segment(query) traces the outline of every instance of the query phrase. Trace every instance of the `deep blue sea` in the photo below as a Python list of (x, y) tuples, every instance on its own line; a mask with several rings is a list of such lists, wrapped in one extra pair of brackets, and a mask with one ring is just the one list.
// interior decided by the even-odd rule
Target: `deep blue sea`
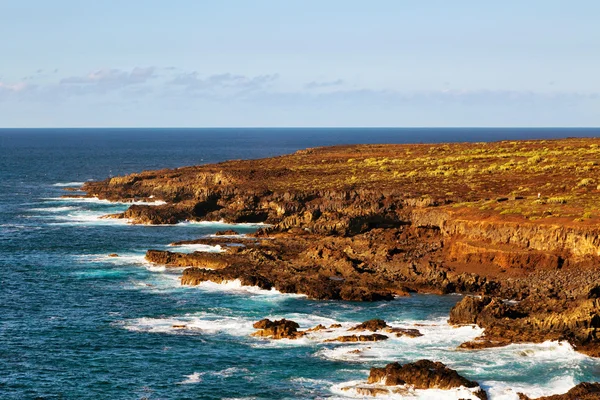
[[(98, 219), (101, 215), (127, 209), (127, 204), (61, 199), (64, 186), (80, 186), (83, 182), (144, 170), (279, 155), (307, 147), (349, 143), (404, 143), (465, 141), (582, 136), (600, 136), (598, 129), (131, 129), (0, 130), (0, 399), (307, 399), (360, 398), (356, 393), (340, 389), (367, 378), (370, 367), (397, 361), (401, 363), (426, 358), (441, 361), (484, 386), (493, 399), (516, 399), (516, 390), (534, 396), (564, 392), (580, 381), (600, 380), (600, 362), (577, 353), (567, 344), (512, 345), (504, 348), (459, 352), (455, 346), (482, 333), (474, 327), (452, 328), (445, 323), (450, 309), (460, 296), (417, 295), (381, 303), (322, 302), (233, 284), (181, 287), (177, 279), (182, 270), (169, 270), (148, 264), (143, 257), (147, 248), (167, 248), (171, 241), (197, 238), (225, 228), (221, 223), (185, 223), (173, 226), (132, 226), (118, 220)], [(313, 339), (293, 341), (269, 341), (251, 337), (253, 321), (285, 317), (298, 322), (303, 329), (320, 323), (349, 325), (376, 317), (401, 327), (418, 327), (425, 336), (418, 338), (393, 338), (386, 342), (363, 344), (332, 344)], [(450, 399), (467, 396), (458, 392), (414, 391), (405, 398)], [(254, 231), (255, 225), (233, 226), (242, 233)], [(172, 325), (187, 325), (179, 330)]]

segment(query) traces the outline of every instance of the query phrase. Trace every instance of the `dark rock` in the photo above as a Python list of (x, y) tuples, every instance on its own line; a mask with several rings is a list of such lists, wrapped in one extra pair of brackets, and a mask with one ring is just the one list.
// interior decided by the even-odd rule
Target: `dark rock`
[(218, 231), (214, 234), (217, 236), (238, 235), (240, 233), (232, 229), (227, 229), (229, 230)]
[[(416, 362), (403, 365), (396, 363), (392, 363), (383, 368), (371, 368), (370, 374), (367, 382), (370, 384), (377, 383), (382, 383), (388, 386), (393, 386), (409, 384), (413, 386), (417, 389), (449, 389), (461, 387), (474, 388), (479, 387), (478, 383), (467, 379), (458, 374), (455, 370), (450, 369), (440, 362), (433, 362), (429, 360), (421, 360)], [(475, 394), (481, 399), (487, 399), (486, 392), (481, 389)]]
[(274, 339), (296, 339), (303, 336), (305, 333), (298, 330), (299, 326), (296, 322), (284, 319), (273, 321), (268, 319), (264, 319), (253, 324), (253, 327), (259, 330), (253, 334), (253, 336), (262, 337), (266, 337)]
[(377, 334), (372, 334), (368, 335), (354, 335), (340, 336), (336, 338), (327, 340), (324, 342), (366, 342), (381, 341), (389, 339), (389, 337), (385, 335)]
[(387, 323), (383, 320), (379, 319), (373, 319), (364, 322), (349, 329), (350, 331), (359, 330), (367, 330), (373, 332), (375, 332), (383, 329), (388, 327)]

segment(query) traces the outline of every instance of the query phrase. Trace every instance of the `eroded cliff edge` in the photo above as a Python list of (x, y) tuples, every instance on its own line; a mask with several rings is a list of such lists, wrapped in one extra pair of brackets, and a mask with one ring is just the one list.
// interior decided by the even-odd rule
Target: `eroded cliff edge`
[[(466, 297), (453, 309), (450, 320), (454, 324), (475, 323), (487, 329), (484, 337), (463, 347), (493, 346), (522, 341), (568, 340), (579, 350), (599, 355), (600, 303), (600, 173), (600, 139), (566, 139), (562, 140), (430, 145), (362, 145), (307, 149), (285, 156), (256, 160), (232, 161), (217, 164), (139, 173), (85, 184), (87, 195), (112, 200), (164, 200), (164, 205), (132, 205), (125, 213), (113, 216), (144, 224), (170, 224), (185, 220), (223, 220), (229, 222), (263, 222), (270, 225), (241, 243), (245, 246), (225, 246), (225, 252), (213, 256), (200, 253), (185, 255), (156, 251), (147, 253), (150, 261), (190, 267), (183, 272), (182, 284), (239, 279), (244, 283), (287, 292), (303, 293), (317, 299), (382, 300), (412, 292), (469, 293), (479, 297)], [(225, 239), (200, 239), (198, 243), (225, 243)]]

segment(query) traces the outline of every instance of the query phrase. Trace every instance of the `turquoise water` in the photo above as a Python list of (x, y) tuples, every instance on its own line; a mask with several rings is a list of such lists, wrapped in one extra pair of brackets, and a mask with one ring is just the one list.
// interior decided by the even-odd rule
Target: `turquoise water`
[[(504, 138), (598, 135), (599, 130), (495, 130), (485, 136), (483, 130), (361, 130), (252, 130), (18, 131), (0, 130), (0, 399), (46, 398), (57, 399), (113, 398), (117, 399), (348, 398), (354, 395), (339, 388), (367, 378), (369, 368), (393, 361), (407, 362), (425, 358), (442, 361), (466, 376), (481, 383), (495, 399), (516, 399), (514, 388), (536, 395), (564, 392), (580, 381), (599, 380), (600, 363), (577, 353), (566, 344), (514, 345), (505, 348), (466, 352), (456, 350), (457, 345), (480, 334), (479, 328), (450, 328), (445, 322), (450, 308), (461, 296), (419, 295), (383, 303), (317, 302), (305, 298), (231, 284), (181, 287), (177, 279), (182, 270), (169, 270), (146, 263), (143, 256), (147, 248), (167, 248), (171, 241), (196, 238), (225, 228), (222, 224), (186, 224), (152, 227), (127, 225), (123, 221), (98, 219), (103, 214), (125, 210), (128, 205), (94, 201), (60, 200), (65, 185), (77, 185), (87, 180), (148, 169), (213, 162), (231, 158), (255, 158), (291, 152), (301, 148), (335, 143), (481, 140)], [(398, 338), (371, 344), (325, 344), (326, 334), (296, 341), (269, 341), (250, 337), (253, 322), (266, 317), (295, 319), (303, 328), (340, 323), (346, 326), (372, 318), (382, 318), (395, 326), (420, 328), (423, 338)], [(415, 392), (417, 398), (458, 398), (459, 393)], [(234, 226), (241, 233), (254, 231), (255, 225)], [(120, 254), (118, 258), (107, 257), (111, 253)], [(172, 327), (185, 324), (186, 330)]]

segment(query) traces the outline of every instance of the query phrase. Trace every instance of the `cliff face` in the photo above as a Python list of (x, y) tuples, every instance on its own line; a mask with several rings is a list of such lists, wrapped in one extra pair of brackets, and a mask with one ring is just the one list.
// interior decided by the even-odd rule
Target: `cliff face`
[[(455, 323), (476, 323), (486, 328), (486, 336), (470, 347), (528, 340), (565, 339), (593, 354), (600, 340), (597, 336), (600, 290), (593, 284), (600, 281), (600, 181), (600, 139), (567, 139), (563, 140), (441, 145), (367, 145), (309, 149), (286, 156), (139, 173), (85, 184), (87, 195), (112, 200), (164, 200), (164, 205), (132, 205), (125, 213), (112, 216), (144, 224), (169, 224), (184, 220), (222, 220), (230, 222), (265, 222), (272, 225), (256, 233), (257, 240), (209, 256), (198, 253), (187, 255), (150, 250), (148, 260), (162, 264), (193, 267), (184, 271), (181, 283), (195, 285), (207, 280), (218, 282), (239, 279), (245, 284), (304, 294), (317, 299), (380, 300), (412, 292), (467, 293), (488, 295), (482, 303), (459, 303), (451, 319)], [(519, 303), (506, 304), (506, 298)]]
[(421, 210), (412, 211), (412, 223), (418, 226), (427, 226), (439, 228), (445, 237), (452, 238), (458, 237), (495, 244), (507, 245), (522, 249), (528, 249), (562, 254), (580, 259), (587, 256), (600, 257), (600, 225), (590, 226), (564, 225), (556, 223), (533, 222), (525, 220), (517, 221), (509, 221), (496, 217), (488, 217), (481, 215), (466, 216), (446, 210)]

